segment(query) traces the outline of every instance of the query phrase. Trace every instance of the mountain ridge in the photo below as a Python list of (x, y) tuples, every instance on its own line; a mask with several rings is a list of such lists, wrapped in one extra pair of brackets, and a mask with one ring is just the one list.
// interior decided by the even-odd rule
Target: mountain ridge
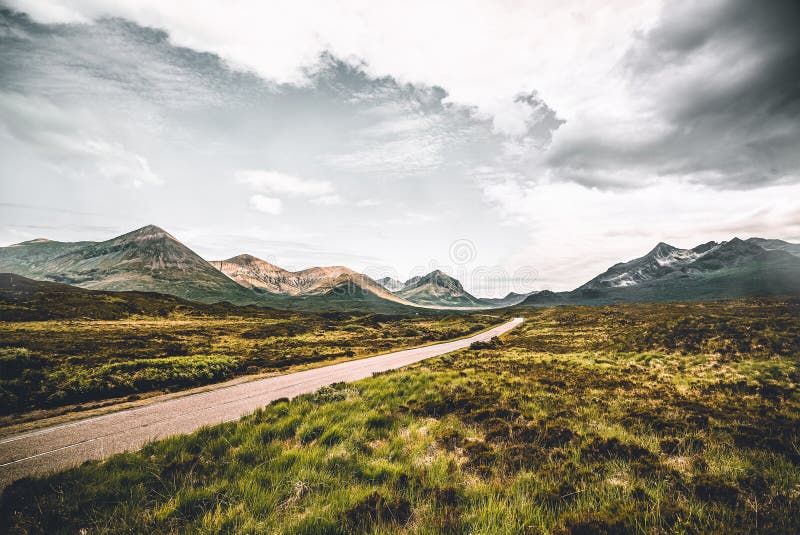
[(641, 257), (614, 265), (604, 272), (571, 291), (561, 292), (539, 292), (529, 295), (521, 304), (539, 306), (558, 304), (605, 304), (617, 302), (639, 302), (720, 299), (751, 296), (762, 296), (788, 294), (800, 294), (800, 256), (788, 252), (794, 244), (778, 240), (774, 248), (766, 249), (758, 245), (759, 241), (771, 241), (758, 238), (745, 240), (736, 237), (724, 242), (707, 242), (690, 249), (681, 249), (662, 242)]
[(487, 306), (487, 304), (467, 292), (458, 280), (437, 269), (424, 275), (412, 277), (404, 283), (403, 288), (395, 293), (407, 300), (418, 304), (440, 306), (475, 307)]
[(0, 249), (0, 271), (8, 271), (32, 278), (70, 284), (89, 289), (119, 291), (152, 291), (203, 302), (214, 300), (231, 300), (243, 302), (251, 298), (248, 291), (218, 272), (206, 261), (167, 232), (154, 225), (148, 225), (105, 241), (95, 242), (62, 242), (35, 240)]
[(94, 290), (155, 292), (203, 303), (229, 302), (240, 305), (254, 304), (276, 308), (311, 310), (366, 310), (399, 313), (410, 313), (421, 306), (393, 294), (371, 279), (344, 266), (311, 267), (294, 273), (250, 255), (239, 255), (228, 260), (208, 262), (163, 229), (152, 224), (140, 228), (104, 241), (58, 242), (41, 238), (0, 248), (0, 272), (9, 272), (36, 280), (57, 282)]
[[(570, 292), (539, 291), (528, 294), (509, 294), (502, 298), (477, 298), (466, 291), (460, 281), (439, 270), (410, 278), (404, 283), (385, 277), (377, 281), (344, 266), (326, 266), (290, 271), (248, 254), (241, 254), (225, 260), (208, 262), (159, 226), (148, 225), (105, 241), (62, 242), (39, 238), (0, 248), (0, 272), (9, 272), (34, 279), (65, 283), (93, 290), (158, 292), (204, 303), (227, 302), (290, 309), (384, 309), (393, 311), (419, 308), (477, 309), (516, 305), (601, 304), (616, 302), (715, 299), (761, 295), (800, 294), (800, 245), (781, 240), (752, 237), (743, 240), (737, 237), (721, 242), (710, 241), (685, 250), (662, 241), (639, 258), (616, 264)], [(392, 292), (387, 285), (399, 288)]]

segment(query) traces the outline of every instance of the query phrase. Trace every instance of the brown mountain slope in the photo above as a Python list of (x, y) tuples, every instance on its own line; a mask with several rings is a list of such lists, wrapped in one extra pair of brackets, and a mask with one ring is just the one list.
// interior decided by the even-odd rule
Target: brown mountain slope
[(251, 255), (243, 254), (226, 260), (209, 262), (216, 268), (236, 282), (243, 286), (270, 293), (294, 296), (321, 295), (352, 297), (369, 294), (394, 302), (414, 306), (410, 302), (394, 294), (370, 278), (343, 266), (314, 267), (294, 272), (287, 270)]

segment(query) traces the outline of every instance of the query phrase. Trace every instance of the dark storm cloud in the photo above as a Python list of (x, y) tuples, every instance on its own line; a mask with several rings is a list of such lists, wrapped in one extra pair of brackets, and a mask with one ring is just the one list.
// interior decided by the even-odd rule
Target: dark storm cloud
[(647, 77), (680, 65), (698, 54), (729, 50), (739, 52), (732, 63), (715, 65), (732, 73), (742, 64), (747, 68), (735, 81), (717, 81), (714, 73), (705, 79), (706, 83), (695, 86), (694, 98), (664, 103), (668, 112), (676, 119), (695, 123), (725, 115), (757, 115), (761, 117), (797, 117), (800, 106), (800, 4), (795, 0), (770, 0), (763, 2), (753, 2), (749, 0), (734, 0), (711, 9), (700, 4), (692, 9), (678, 9), (658, 27), (638, 40), (626, 59), (626, 65), (634, 74)]
[(645, 99), (642, 135), (621, 135), (612, 125), (553, 147), (548, 161), (564, 176), (593, 186), (634, 187), (641, 185), (641, 176), (674, 176), (720, 188), (747, 188), (780, 183), (794, 183), (800, 180), (800, 13), (800, 3), (795, 0), (756, 2), (748, 0), (733, 0), (721, 2), (668, 2), (657, 26), (638, 37), (624, 58), (621, 68), (627, 77), (631, 95)]

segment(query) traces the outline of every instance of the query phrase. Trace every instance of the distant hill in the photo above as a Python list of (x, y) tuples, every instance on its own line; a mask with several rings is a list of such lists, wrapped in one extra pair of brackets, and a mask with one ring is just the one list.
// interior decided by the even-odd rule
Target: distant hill
[(435, 270), (423, 276), (415, 277), (406, 281), (402, 289), (395, 293), (410, 302), (424, 305), (433, 306), (482, 307), (488, 306), (477, 298), (466, 292), (460, 282), (439, 270)]
[(786, 242), (756, 238), (745, 240), (736, 238), (722, 243), (710, 242), (688, 249), (681, 249), (662, 242), (645, 255), (630, 261), (617, 264), (571, 292), (540, 292), (529, 295), (521, 304), (527, 305), (580, 304), (604, 304), (617, 302), (696, 301), (752, 296), (791, 295), (800, 294), (800, 257), (792, 253), (797, 245)]
[(505, 296), (501, 298), (480, 298), (480, 301), (485, 304), (496, 307), (512, 306), (522, 302), (529, 294), (522, 294), (514, 292), (510, 292)]

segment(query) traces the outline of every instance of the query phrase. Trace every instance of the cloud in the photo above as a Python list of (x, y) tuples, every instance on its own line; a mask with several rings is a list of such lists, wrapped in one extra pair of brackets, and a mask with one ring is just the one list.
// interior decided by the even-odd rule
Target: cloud
[(324, 206), (332, 206), (345, 204), (344, 199), (339, 195), (329, 195), (320, 197), (311, 199), (311, 203)]
[(318, 86), (331, 89), (357, 107), (353, 110), (360, 127), (332, 151), (319, 157), (324, 164), (349, 173), (395, 178), (423, 175), (437, 170), (446, 164), (449, 152), (464, 142), (458, 138), (464, 128), (462, 113), (466, 110), (443, 104), (447, 94), (442, 88), (419, 85), (401, 84), (394, 78), (371, 79), (364, 70), (348, 65), (326, 54), (324, 68), (317, 71), (314, 78)]
[(399, 216), (381, 221), (376, 221), (372, 223), (372, 226), (383, 227), (384, 225), (405, 226), (410, 226), (423, 225), (437, 221), (441, 219), (440, 215), (426, 213), (414, 211), (407, 211)]
[(434, 134), (427, 134), (420, 132), (418, 136), (409, 136), (399, 139), (385, 140), (373, 139), (357, 144), (362, 146), (352, 151), (329, 155), (325, 158), (325, 162), (340, 169), (367, 174), (377, 174), (384, 176), (403, 177), (432, 171), (442, 165), (444, 161), (441, 152), (443, 148), (443, 140)]
[(715, 0), (711, 2), (671, 2), (665, 5), (658, 21), (650, 30), (638, 33), (619, 65), (632, 105), (625, 115), (574, 122), (558, 132), (545, 162), (560, 178), (602, 187), (638, 187), (647, 184), (648, 177), (678, 180), (709, 185), (715, 188), (752, 188), (769, 184), (796, 183), (800, 178), (800, 117), (800, 35), (797, 31), (800, 4), (792, 0), (770, 2), (767, 6), (745, 0)]
[(317, 196), (329, 194), (334, 190), (331, 182), (305, 179), (279, 172), (266, 170), (246, 170), (236, 172), (236, 178), (239, 183), (245, 184), (251, 189), (262, 193), (283, 194), (291, 196)]
[[(46, 10), (37, 0), (13, 0), (10, 4), (44, 22), (55, 22), (63, 13), (62, 23), (119, 16), (147, 27), (166, 29), (173, 44), (219, 55), (225, 62), (237, 69), (253, 72), (277, 84), (314, 85), (314, 66), (319, 65), (321, 55), (326, 52), (360, 66), (374, 79), (391, 76), (403, 84), (446, 87), (449, 102), (474, 107), (487, 117), (498, 117), (495, 128), (519, 135), (527, 112), (514, 97), (535, 88), (551, 106), (570, 115), (593, 95), (637, 27), (654, 13), (660, 1), (612, 0), (599, 7), (580, 0), (544, 0), (529, 3), (441, 1), (435, 5), (419, 0), (393, 5), (382, 2), (366, 3), (356, 0), (340, 2), (286, 1), (264, 3), (257, 0), (243, 0), (234, 10), (219, 2), (201, 1), (187, 18), (185, 5), (155, 0), (123, 0), (100, 2), (93, 0), (49, 0)], [(443, 32), (442, 20), (449, 21)]]
[(260, 194), (256, 194), (250, 197), (249, 202), (250, 206), (254, 209), (261, 212), (273, 215), (281, 214), (283, 205), (281, 199), (269, 197)]
[(55, 105), (47, 99), (39, 97), (0, 91), (0, 127), (17, 140), (32, 147), (40, 155), (42, 162), (61, 175), (78, 179), (95, 179), (99, 177), (122, 186), (138, 188), (147, 185), (162, 184), (161, 178), (153, 172), (146, 158), (127, 149), (122, 143), (106, 138), (107, 133), (79, 110), (66, 110)]

